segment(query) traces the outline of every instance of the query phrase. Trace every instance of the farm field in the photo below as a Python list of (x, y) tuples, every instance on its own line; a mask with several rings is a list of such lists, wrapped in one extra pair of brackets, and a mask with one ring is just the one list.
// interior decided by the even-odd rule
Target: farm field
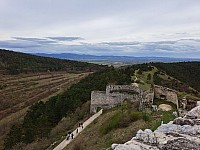
[(77, 82), (81, 79), (91, 73), (77, 73), (55, 72), (45, 72), (43, 73), (31, 74), (9, 75), (0, 75), (0, 136), (0, 145), (4, 144), (3, 143), (3, 139), (8, 132), (11, 126), (17, 122), (21, 121), (26, 113), (28, 109), (28, 107), (32, 105), (34, 103), (40, 101), (45, 101), (52, 96), (53, 96), (64, 91), (71, 85)]

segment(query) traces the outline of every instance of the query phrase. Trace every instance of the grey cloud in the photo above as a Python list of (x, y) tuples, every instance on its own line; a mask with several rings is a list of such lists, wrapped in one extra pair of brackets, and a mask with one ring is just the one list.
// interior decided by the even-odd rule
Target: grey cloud
[(26, 48), (38, 47), (41, 45), (30, 43), (32, 42), (28, 42), (13, 40), (7, 40), (5, 41), (0, 41), (0, 47), (3, 48), (13, 49), (14, 48), (23, 48), (21, 49)]
[(196, 42), (200, 42), (200, 39), (181, 39), (176, 41), (191, 41)]
[(178, 32), (180, 33), (175, 33), (179, 35), (185, 35), (189, 33), (183, 32)]
[(27, 49), (44, 47), (49, 45), (50, 46), (54, 44), (58, 45), (57, 46), (60, 44), (55, 41), (43, 38), (34, 38), (18, 37), (12, 37), (13, 40), (1, 40), (0, 43), (0, 47), (5, 48), (9, 48), (11, 49), (16, 48)]
[(55, 41), (43, 38), (33, 38), (19, 37), (11, 37), (17, 41), (22, 41), (26, 42), (27, 41), (36, 43), (41, 44), (47, 44), (50, 43), (48, 44), (54, 43), (58, 43)]
[(169, 56), (176, 57), (199, 57), (200, 49), (200, 40), (198, 39), (183, 39), (171, 41), (165, 41), (143, 42), (136, 42), (138, 41), (130, 42), (125, 42), (121, 41), (115, 42), (90, 43), (79, 43), (79, 45), (71, 45), (60, 43), (44, 43), (44, 38), (14, 38), (17, 40), (14, 40), (0, 41), (0, 46), (1, 48), (5, 48), (13, 50), (19, 50), (19, 49), (24, 52), (35, 52), (36, 50), (40, 52), (53, 53), (66, 53), (64, 52), (73, 53), (85, 54), (106, 55), (116, 55), (139, 56), (166, 56), (171, 57)]
[(48, 39), (38, 38), (32, 38), (18, 37), (11, 37), (14, 39), (19, 40), (32, 41), (46, 41)]
[[(130, 0), (123, 1), (119, 0), (61, 0), (57, 1), (43, 0), (0, 0), (0, 20), (4, 20), (0, 24), (0, 33), (1, 37), (0, 46), (8, 48), (20, 48), (25, 51), (33, 51), (38, 52), (42, 51), (47, 52), (71, 52), (96, 54), (96, 53), (104, 55), (110, 54), (125, 55), (153, 55), (157, 56), (157, 54), (165, 56), (165, 54), (173, 56), (176, 55), (182, 57), (181, 53), (186, 52), (188, 56), (196, 57), (200, 56), (199, 36), (200, 16), (200, 1), (177, 0), (173, 1), (150, 0), (142, 0), (138, 1)], [(31, 38), (21, 37), (21, 35), (28, 35), (35, 38)], [(83, 38), (80, 38), (85, 36), (87, 44), (82, 43)], [(12, 36), (14, 40), (7, 41), (6, 38), (11, 38)], [(61, 33), (68, 33), (66, 37)], [(72, 43), (75, 45), (66, 45)], [(44, 38), (36, 38), (40, 37)]]
[(72, 41), (81, 40), (85, 40), (83, 38), (79, 37), (46, 37), (46, 38), (58, 41)]
[(178, 41), (158, 41), (154, 42), (149, 42), (147, 43), (160, 44), (174, 44)]
[(123, 46), (136, 45), (141, 44), (138, 42), (100, 42), (102, 43), (98, 43), (101, 44), (114, 46)]

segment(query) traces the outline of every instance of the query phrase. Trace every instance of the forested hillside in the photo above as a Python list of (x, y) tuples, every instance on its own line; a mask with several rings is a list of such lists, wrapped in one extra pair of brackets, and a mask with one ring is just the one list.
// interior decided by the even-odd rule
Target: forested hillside
[[(199, 90), (200, 80), (198, 75), (200, 72), (199, 66), (200, 62), (184, 62), (182, 63), (159, 63), (141, 64), (120, 68), (122, 69), (115, 69), (111, 67), (91, 74), (76, 84), (72, 85), (67, 91), (51, 98), (45, 103), (41, 102), (34, 104), (29, 110), (27, 114), (24, 118), (24, 120), (21, 124), (17, 124), (12, 127), (5, 141), (5, 148), (8, 149), (12, 147), (18, 143), (23, 143), (27, 144), (44, 137), (48, 137), (50, 132), (58, 123), (62, 118), (71, 114), (75, 112), (76, 108), (80, 107), (84, 103), (90, 99), (90, 95), (92, 90), (105, 90), (106, 85), (111, 83), (114, 84), (131, 84), (131, 77), (137, 69), (139, 74), (143, 74), (143, 72), (152, 70), (154, 65), (158, 70), (154, 73), (159, 76), (152, 76), (153, 80), (156, 79), (154, 84), (161, 83), (167, 84), (169, 85), (176, 88), (178, 81), (174, 82), (176, 78), (182, 82), (178, 83), (182, 85), (182, 83), (187, 84)], [(165, 72), (173, 78), (169, 79), (167, 83), (163, 82), (165, 80), (158, 80), (160, 75)], [(51, 59), (49, 58), (43, 58), (44, 62)], [(65, 63), (70, 61), (60, 60)], [(56, 59), (52, 59), (53, 61), (59, 61)], [(86, 66), (84, 65), (87, 68), (89, 64), (86, 63)], [(173, 84), (169, 84), (169, 82), (173, 82)], [(76, 61), (77, 65), (80, 63)], [(29, 57), (35, 57), (34, 55)]]
[(169, 75), (185, 83), (186, 83), (197, 90), (200, 91), (200, 62), (181, 62), (177, 63), (154, 63), (151, 65), (155, 66), (160, 70), (165, 72)]
[(15, 52), (7, 50), (1, 50), (0, 48), (0, 70), (5, 70), (7, 71), (11, 74), (25, 73), (32, 72), (51, 71), (66, 71), (70, 72), (83, 71), (81, 72), (95, 71), (103, 68), (106, 66), (103, 66), (82, 62), (60, 59), (44, 57), (36, 56), (28, 54), (21, 53), (19, 52)]
[(110, 68), (103, 71), (100, 71), (90, 75), (83, 79), (78, 83), (70, 87), (67, 91), (62, 94), (53, 97), (49, 99), (46, 103), (42, 102), (37, 103), (31, 107), (27, 114), (24, 118), (23, 124), (14, 125), (11, 129), (10, 133), (5, 141), (5, 148), (8, 149), (20, 142), (26, 143), (30, 143), (37, 139), (44, 137), (48, 137), (48, 135), (52, 128), (56, 126), (59, 121), (65, 116), (69, 115), (69, 114), (74, 112), (76, 108), (82, 105), (86, 101), (90, 100), (90, 94), (92, 90), (105, 90), (106, 85), (110, 83), (117, 84), (130, 84), (131, 80), (130, 75), (127, 69), (123, 69), (119, 70), (112, 68)]

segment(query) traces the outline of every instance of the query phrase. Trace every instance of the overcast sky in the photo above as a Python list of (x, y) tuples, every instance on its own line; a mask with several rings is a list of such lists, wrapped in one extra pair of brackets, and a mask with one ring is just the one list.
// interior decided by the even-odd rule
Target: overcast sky
[(0, 48), (24, 52), (32, 52), (36, 53), (40, 52), (49, 53), (76, 53), (85, 54), (108, 55), (148, 56), (186, 57), (193, 57), (200, 58), (200, 0), (0, 0)]

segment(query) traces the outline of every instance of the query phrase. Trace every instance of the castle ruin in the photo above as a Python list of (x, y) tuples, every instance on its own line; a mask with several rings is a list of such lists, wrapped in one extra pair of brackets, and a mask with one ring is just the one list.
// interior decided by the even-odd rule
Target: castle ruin
[(127, 100), (133, 101), (138, 101), (140, 105), (139, 106), (139, 110), (144, 110), (148, 108), (151, 108), (153, 104), (154, 97), (157, 98), (172, 102), (172, 103), (176, 104), (176, 105), (178, 109), (178, 103), (177, 92), (174, 90), (164, 87), (156, 85), (148, 90), (144, 91), (139, 87), (138, 86), (126, 85), (110, 85), (106, 86), (106, 91), (92, 91), (91, 94), (91, 101), (90, 112), (92, 113), (96, 113), (98, 108), (108, 109), (119, 105), (124, 101)]
[(160, 100), (164, 100), (174, 103), (177, 107), (178, 110), (178, 105), (179, 107), (178, 102), (177, 91), (174, 90), (169, 88), (157, 85), (154, 85), (155, 98), (162, 99)]
[[(98, 108), (108, 109), (116, 106), (120, 104), (124, 101), (127, 100), (134, 101), (138, 101), (138, 102), (142, 101), (144, 93), (142, 89), (136, 86), (126, 85), (109, 85), (107, 86), (106, 87), (106, 91), (92, 91), (91, 94), (91, 103), (90, 112), (92, 113), (96, 113)], [(154, 102), (153, 101), (153, 97), (152, 96), (150, 101)], [(147, 98), (149, 97), (148, 95)]]

